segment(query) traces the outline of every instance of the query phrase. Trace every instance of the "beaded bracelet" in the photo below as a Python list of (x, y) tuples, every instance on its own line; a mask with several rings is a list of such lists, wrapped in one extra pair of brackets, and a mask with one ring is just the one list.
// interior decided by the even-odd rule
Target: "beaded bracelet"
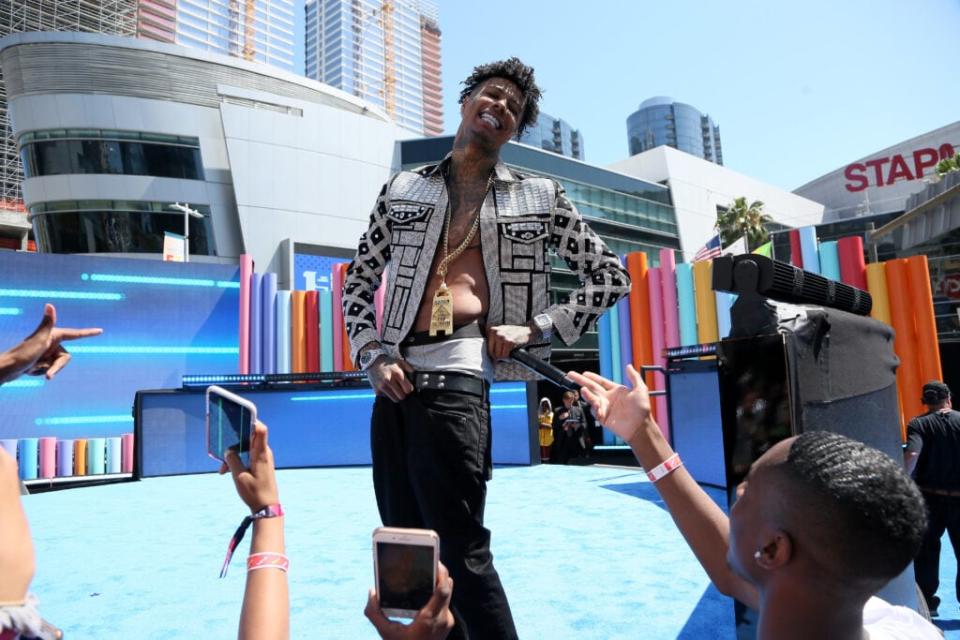
[(248, 572), (259, 569), (275, 568), (287, 573), (289, 565), (289, 559), (285, 554), (272, 552), (261, 552), (248, 555), (247, 568)]

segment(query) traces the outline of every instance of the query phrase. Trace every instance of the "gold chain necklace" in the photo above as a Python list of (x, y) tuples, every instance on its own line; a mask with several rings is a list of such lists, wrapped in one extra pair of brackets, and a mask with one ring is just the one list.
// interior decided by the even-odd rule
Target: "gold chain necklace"
[(448, 241), (450, 222), (452, 218), (452, 206), (448, 203), (445, 213), (443, 232), (443, 256), (437, 268), (437, 273), (441, 281), (434, 295), (431, 316), (429, 335), (434, 336), (441, 332), (448, 337), (453, 333), (453, 299), (445, 280), (449, 264), (463, 253), (478, 231), (480, 222), (480, 213), (483, 201), (493, 185), (494, 174), (492, 171), (488, 178), (483, 199), (468, 234), (456, 249), (451, 253), (449, 249)]

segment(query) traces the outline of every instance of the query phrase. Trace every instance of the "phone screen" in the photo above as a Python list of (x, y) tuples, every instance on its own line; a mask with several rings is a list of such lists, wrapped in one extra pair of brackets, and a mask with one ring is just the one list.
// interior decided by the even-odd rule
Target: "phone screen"
[(381, 609), (399, 609), (417, 611), (427, 604), (434, 590), (434, 549), (430, 546), (377, 541), (376, 545), (379, 579), (377, 590)]
[(210, 393), (208, 410), (209, 418), (209, 453), (212, 457), (223, 461), (227, 450), (232, 447), (239, 453), (241, 460), (245, 466), (249, 466), (249, 444), (253, 426), (251, 412), (245, 407), (215, 393)]

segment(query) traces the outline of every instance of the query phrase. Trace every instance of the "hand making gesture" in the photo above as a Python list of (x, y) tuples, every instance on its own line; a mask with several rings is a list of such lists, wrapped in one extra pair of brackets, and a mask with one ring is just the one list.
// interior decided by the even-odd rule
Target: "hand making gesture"
[(36, 330), (22, 342), (5, 353), (0, 354), (0, 384), (10, 381), (25, 373), (31, 375), (44, 375), (50, 381), (69, 361), (71, 356), (61, 343), (65, 341), (100, 335), (102, 328), (85, 328), (81, 329), (56, 327), (56, 311), (53, 305), (46, 303), (43, 317)]
[(574, 381), (582, 386), (582, 396), (591, 406), (594, 415), (599, 422), (627, 442), (641, 429), (650, 414), (650, 399), (647, 388), (641, 376), (632, 365), (628, 365), (626, 370), (628, 378), (633, 387), (632, 391), (623, 385), (615, 383), (592, 372), (579, 373), (571, 371), (567, 375)]

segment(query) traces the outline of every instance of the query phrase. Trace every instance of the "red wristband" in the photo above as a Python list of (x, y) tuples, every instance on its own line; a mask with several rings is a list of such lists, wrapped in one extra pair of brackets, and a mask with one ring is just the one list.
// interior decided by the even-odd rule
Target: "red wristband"
[(674, 453), (674, 454), (658, 465), (646, 473), (650, 481), (655, 483), (672, 472), (684, 464), (683, 463), (678, 453)]
[(272, 552), (261, 552), (248, 555), (247, 566), (248, 572), (253, 570), (269, 568), (275, 568), (287, 572), (289, 565), (289, 558), (284, 554)]

